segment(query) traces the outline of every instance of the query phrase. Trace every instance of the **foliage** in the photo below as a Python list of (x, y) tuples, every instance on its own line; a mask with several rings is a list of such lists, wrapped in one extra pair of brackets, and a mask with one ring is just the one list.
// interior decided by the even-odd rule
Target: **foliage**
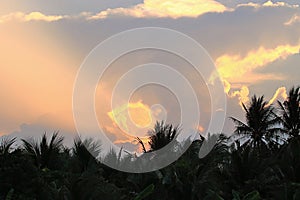
[[(95, 158), (101, 151), (101, 144), (90, 139), (84, 140), (76, 139), (72, 148), (63, 147), (63, 138), (56, 132), (49, 138), (45, 133), (39, 141), (29, 141), (23, 139), (21, 147), (15, 144), (16, 139), (3, 138), (0, 144), (0, 199), (48, 199), (81, 200), (79, 199), (140, 200), (164, 199), (173, 200), (199, 200), (222, 199), (245, 200), (276, 199), (282, 200), (300, 199), (300, 152), (299, 119), (295, 119), (299, 113), (299, 87), (290, 89), (288, 100), (279, 104), (279, 112), (277, 116), (275, 107), (267, 105), (263, 98), (254, 96), (248, 106), (243, 105), (246, 115), (246, 123), (232, 117), (236, 125), (235, 135), (228, 138), (224, 134), (220, 136), (212, 150), (203, 158), (199, 158), (199, 152), (203, 144), (215, 141), (215, 137), (201, 138), (192, 142), (190, 146), (178, 160), (165, 168), (152, 172), (141, 174), (133, 174), (117, 171), (106, 166), (100, 161)], [(133, 157), (129, 156), (121, 157), (121, 152), (116, 152), (112, 149), (103, 161), (118, 164), (136, 164), (143, 162), (149, 164), (144, 156), (155, 150), (159, 150), (164, 146), (175, 140), (179, 132), (179, 128), (160, 122), (150, 132), (150, 150), (144, 149), (144, 154)], [(180, 146), (176, 148), (169, 151), (179, 151)], [(141, 139), (139, 144), (143, 145)], [(184, 143), (182, 147), (189, 143)]]
[(232, 117), (231, 118), (234, 122), (236, 124), (236, 128), (235, 133), (241, 135), (247, 136), (248, 140), (246, 144), (257, 147), (263, 145), (273, 145), (278, 142), (278, 135), (275, 134), (281, 130), (279, 126), (280, 122), (279, 118), (278, 118), (274, 112), (274, 109), (272, 105), (266, 105), (269, 104), (265, 101), (263, 96), (257, 97), (254, 95), (251, 100), (250, 104), (247, 107), (244, 103), (242, 105), (246, 113), (246, 124), (237, 119)]
[(293, 137), (299, 136), (300, 122), (300, 87), (294, 88), (294, 87), (289, 91), (289, 95), (286, 101), (282, 102), (278, 101), (278, 103), (280, 107), (282, 118), (281, 118), (284, 129), (284, 131), (288, 134)]

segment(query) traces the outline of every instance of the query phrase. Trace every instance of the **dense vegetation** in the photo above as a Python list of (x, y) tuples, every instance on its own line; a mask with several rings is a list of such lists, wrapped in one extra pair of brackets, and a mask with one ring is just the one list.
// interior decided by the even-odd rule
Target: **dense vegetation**
[[(87, 149), (92, 148), (93, 152), (102, 151), (97, 144), (90, 140), (83, 141), (75, 140), (73, 148), (64, 148), (63, 139), (56, 133), (50, 138), (43, 136), (40, 142), (22, 140), (23, 144), (17, 148), (12, 148), (16, 139), (3, 138), (0, 147), (0, 199), (92, 199), (123, 200), (160, 199), (173, 200), (221, 199), (247, 200), (270, 199), (300, 199), (300, 91), (299, 87), (290, 89), (287, 100), (276, 105), (268, 106), (263, 97), (253, 97), (248, 105), (243, 105), (246, 115), (245, 123), (233, 117), (232, 119), (236, 126), (235, 134), (229, 138), (222, 135), (210, 153), (201, 160), (198, 156), (199, 150), (205, 139), (196, 140), (177, 161), (165, 168), (151, 173), (137, 174), (124, 173), (110, 168), (97, 161)], [(159, 122), (150, 136), (150, 149), (143, 148), (144, 154), (160, 148), (168, 143), (178, 135), (178, 128)], [(118, 158), (117, 153), (111, 152), (111, 156)], [(139, 140), (140, 144), (144, 147), (143, 142)]]

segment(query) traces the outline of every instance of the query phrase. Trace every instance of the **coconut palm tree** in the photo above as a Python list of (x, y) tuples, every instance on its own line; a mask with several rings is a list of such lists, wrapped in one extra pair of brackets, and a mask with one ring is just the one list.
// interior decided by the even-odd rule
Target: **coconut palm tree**
[(171, 142), (172, 140), (178, 136), (179, 132), (179, 128), (169, 124), (165, 124), (165, 123), (163, 120), (161, 123), (157, 122), (153, 130), (151, 130), (148, 132), (150, 136), (150, 140), (149, 143), (150, 147), (150, 151), (152, 151), (157, 150), (162, 148)]
[(49, 142), (47, 138), (46, 133), (42, 136), (42, 138), (41, 142), (29, 141), (22, 139), (23, 145), (23, 147), (26, 153), (30, 155), (34, 160), (37, 167), (41, 169), (48, 168), (51, 163), (51, 160), (56, 158), (54, 157), (58, 155), (62, 148), (63, 137), (58, 137), (58, 132), (54, 132)]
[(171, 142), (177, 137), (180, 131), (178, 127), (179, 126), (174, 126), (170, 124), (167, 124), (163, 121), (159, 122), (156, 122), (154, 129), (148, 131), (149, 136), (150, 134), (148, 145), (149, 143), (150, 148), (151, 149), (147, 151), (144, 144), (140, 138), (138, 136), (137, 139), (138, 143), (141, 144), (142, 148), (144, 153), (153, 151), (158, 150), (162, 148)]
[(82, 141), (80, 138), (76, 138), (74, 141), (74, 145), (72, 149), (73, 154), (73, 158), (75, 158), (75, 164), (74, 168), (78, 168), (79, 171), (82, 172), (86, 170), (90, 167), (96, 164), (96, 158), (99, 154), (101, 150), (101, 143), (97, 141), (93, 141), (92, 138), (88, 138)]
[(239, 135), (245, 136), (247, 137), (246, 144), (253, 146), (259, 146), (262, 144), (270, 145), (275, 143), (280, 137), (276, 133), (281, 130), (279, 126), (280, 120), (274, 112), (274, 109), (272, 105), (268, 106), (266, 100), (265, 102), (263, 96), (257, 98), (255, 94), (251, 100), (248, 106), (242, 104), (243, 107), (246, 113), (246, 123), (243, 122), (235, 118), (231, 117), (231, 118), (236, 125), (235, 133)]
[(17, 138), (14, 138), (2, 137), (0, 144), (0, 155), (4, 155), (5, 156), (9, 154), (12, 146), (15, 143), (16, 139)]
[(282, 102), (278, 101), (279, 106), (281, 111), (281, 117), (284, 130), (284, 132), (288, 134), (289, 136), (294, 137), (299, 136), (300, 130), (300, 87), (294, 88), (294, 87), (289, 91), (289, 95), (286, 101)]

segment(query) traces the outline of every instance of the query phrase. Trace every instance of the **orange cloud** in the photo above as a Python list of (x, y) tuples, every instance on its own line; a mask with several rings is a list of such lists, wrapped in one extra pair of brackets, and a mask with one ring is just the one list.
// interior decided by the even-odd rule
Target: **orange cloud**
[(206, 13), (213, 12), (223, 12), (227, 10), (225, 6), (218, 2), (213, 0), (184, 0), (186, 1), (178, 0), (144, 0), (144, 2), (129, 8), (121, 8), (109, 9), (102, 11), (96, 15), (89, 17), (89, 19), (101, 19), (106, 18), (111, 15), (122, 15), (135, 17), (139, 18), (146, 17), (168, 17), (172, 18), (187, 17), (197, 17)]
[(286, 89), (285, 87), (282, 87), (278, 88), (273, 96), (266, 106), (269, 106), (274, 103), (274, 101), (278, 99), (280, 97), (281, 97), (285, 100), (286, 100), (288, 96), (287, 95)]
[(232, 92), (230, 91), (232, 87), (230, 83), (226, 80), (224, 78), (223, 83), (224, 87), (224, 91), (228, 96), (229, 97), (231, 98), (238, 97), (239, 101), (239, 105), (240, 103), (241, 107), (243, 102), (244, 104), (248, 102), (249, 100), (249, 92), (250, 94), (248, 87), (244, 85), (243, 86), (242, 85), (240, 90), (237, 90)]
[(129, 106), (129, 113), (130, 117), (134, 123), (135, 124), (139, 127), (148, 127), (151, 123), (152, 121), (151, 112), (150, 108), (146, 105), (144, 104), (140, 101), (141, 102), (134, 103), (130, 103)]
[[(292, 45), (280, 45), (273, 49), (267, 49), (261, 46), (259, 49), (251, 51), (244, 57), (242, 57), (239, 55), (230, 55), (226, 54), (221, 56), (216, 59), (216, 64), (218, 71), (219, 75), (224, 79), (233, 79), (238, 78), (245, 75), (246, 73), (251, 72), (256, 69), (262, 67), (279, 59), (286, 59), (288, 56), (299, 53), (300, 45), (290, 46)], [(215, 75), (212, 75), (213, 80)], [(248, 77), (242, 77), (247, 78)]]
[[(209, 80), (212, 85), (218, 75), (223, 80), (224, 86), (224, 90), (230, 98), (238, 97), (240, 103), (245, 103), (249, 101), (249, 90), (245, 83), (254, 83), (259, 81), (268, 80), (273, 80), (275, 79), (280, 80), (285, 78), (277, 74), (257, 74), (252, 71), (263, 67), (279, 59), (286, 59), (288, 56), (293, 55), (298, 53), (300, 48), (300, 44), (298, 45), (282, 45), (278, 46), (273, 49), (268, 49), (261, 47), (255, 50), (250, 51), (246, 56), (242, 57), (239, 55), (232, 55), (226, 54), (221, 56), (216, 59), (215, 63), (217, 67), (217, 71), (212, 74)], [(231, 83), (243, 83), (239, 90), (231, 92)]]
[(249, 90), (247, 86), (242, 86), (240, 90), (239, 91), (235, 91), (230, 94), (229, 93), (229, 97), (233, 98), (234, 97), (238, 97), (239, 101), (239, 105), (240, 103), (241, 107), (243, 102), (244, 104), (248, 102), (249, 100)]
[(108, 113), (108, 115), (112, 121), (118, 125), (121, 128), (126, 131), (129, 131), (129, 127), (128, 129), (129, 124), (128, 120), (132, 120), (130, 121), (136, 126), (140, 128), (144, 128), (149, 127), (152, 123), (152, 117), (150, 108), (146, 105), (141, 102), (143, 101), (137, 101), (139, 102), (126, 104), (116, 108)]
[(0, 16), (0, 23), (3, 23), (14, 20), (22, 22), (35, 21), (42, 21), (51, 22), (60, 20), (66, 17), (67, 16), (57, 15), (46, 15), (40, 12), (32, 12), (28, 14), (26, 14), (22, 12), (15, 12), (2, 16)]

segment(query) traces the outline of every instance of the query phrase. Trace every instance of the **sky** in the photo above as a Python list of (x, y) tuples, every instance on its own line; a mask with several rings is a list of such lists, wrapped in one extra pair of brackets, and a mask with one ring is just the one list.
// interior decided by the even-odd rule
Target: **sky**
[[(270, 103), (285, 99), (287, 90), (300, 82), (300, 4), (298, 0), (283, 1), (249, 0), (234, 1), (230, 0), (121, 0), (108, 1), (76, 0), (71, 1), (61, 0), (44, 1), (32, 0), (25, 1), (11, 0), (1, 0), (0, 7), (0, 134), (24, 138), (39, 136), (45, 132), (50, 133), (57, 130), (66, 137), (67, 142), (72, 143), (72, 138), (77, 135), (72, 110), (72, 95), (77, 72), (85, 58), (94, 47), (112, 35), (134, 28), (153, 27), (162, 27), (182, 32), (195, 40), (204, 47), (213, 60), (224, 86), (227, 102), (226, 119), (223, 132), (230, 135), (235, 128), (228, 117), (233, 116), (244, 121), (244, 114), (240, 103), (247, 104), (252, 95), (265, 95), (265, 99)], [(111, 101), (113, 88), (125, 72), (138, 65), (153, 62), (161, 63), (173, 67), (190, 80), (198, 96), (201, 113), (201, 119), (197, 128), (200, 133), (206, 131), (210, 116), (210, 100), (205, 81), (196, 75), (187, 62), (167, 52), (147, 50), (130, 53), (117, 59), (105, 73), (97, 89), (95, 97), (97, 116), (109, 139), (116, 144), (134, 150), (137, 144), (135, 136), (144, 137), (157, 120), (166, 120), (171, 123), (179, 124), (181, 112), (175, 95), (166, 88), (155, 85), (149, 85), (138, 89), (132, 96), (129, 103), (112, 108)], [(129, 110), (130, 119), (121, 113)], [(212, 74), (210, 78), (213, 82), (216, 74)], [(134, 127), (128, 123), (133, 120)], [(131, 135), (124, 133), (129, 130)]]

